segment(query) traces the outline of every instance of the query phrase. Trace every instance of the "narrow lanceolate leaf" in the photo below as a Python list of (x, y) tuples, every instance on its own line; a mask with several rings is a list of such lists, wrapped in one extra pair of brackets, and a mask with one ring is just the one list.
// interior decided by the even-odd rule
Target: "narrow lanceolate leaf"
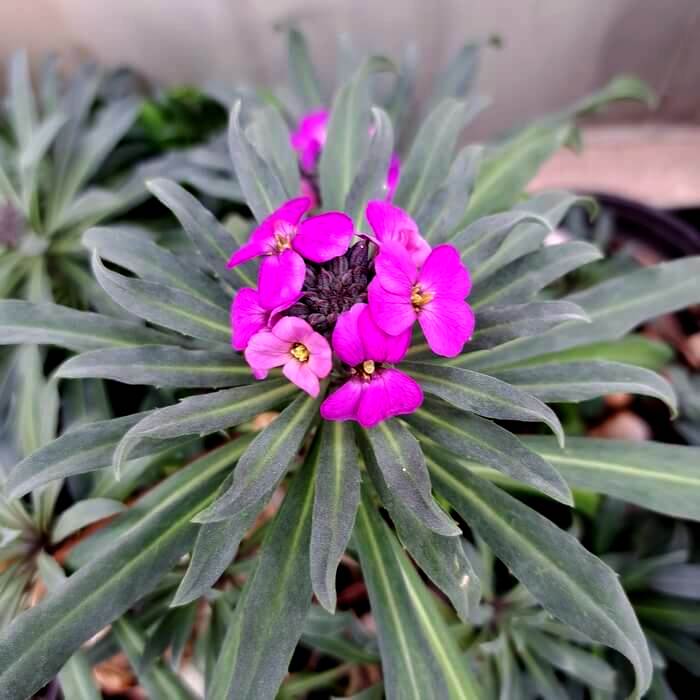
[(296, 94), (300, 99), (304, 110), (308, 111), (323, 106), (323, 99), (321, 93), (320, 84), (311, 60), (308, 45), (303, 34), (295, 28), (291, 28), (288, 33), (288, 56), (290, 76), (290, 80)]
[(571, 493), (565, 481), (545, 459), (529, 449), (513, 434), (492, 422), (437, 403), (432, 403), (408, 417), (408, 422), (419, 431), (422, 442), (435, 442), (456, 455), (465, 456), (495, 469), (518, 481), (525, 483), (568, 505), (572, 504)]
[(652, 665), (645, 637), (614, 571), (589, 552), (571, 535), (561, 530), (541, 515), (494, 486), (480, 479), (458, 465), (446, 461), (439, 464), (430, 460), (429, 465), (439, 490), (544, 608), (562, 621), (595, 641), (612, 647), (627, 657), (634, 667), (636, 676), (635, 697), (642, 697), (651, 682)]
[(388, 487), (374, 459), (370, 457), (365, 462), (373, 484), (377, 490), (383, 506), (387, 509), (395, 526), (399, 539), (414, 560), (431, 580), (450, 600), (461, 619), (467, 623), (471, 613), (478, 605), (481, 593), (479, 579), (466, 554), (462, 538), (438, 534), (427, 528), (408, 506), (404, 504), (400, 498), (396, 498)]
[(352, 426), (347, 422), (325, 422), (322, 428), (315, 458), (317, 462), (317, 472), (312, 524), (310, 555), (310, 570), (313, 589), (320, 603), (330, 612), (335, 612), (336, 602), (336, 570), (351, 535), (360, 498), (360, 484), (359, 457)]
[(170, 340), (170, 336), (147, 328), (140, 324), (119, 320), (98, 314), (47, 303), (35, 304), (30, 302), (17, 300), (0, 300), (0, 344), (40, 344), (55, 345), (79, 352), (98, 348), (163, 343), (167, 344)]
[(555, 413), (539, 399), (516, 387), (487, 375), (454, 367), (442, 366), (432, 363), (411, 362), (403, 365), (406, 371), (420, 383), (424, 391), (440, 398), (458, 408), (490, 418), (530, 422), (542, 422), (548, 425), (563, 446), (564, 440), (563, 429)]
[(298, 196), (300, 189), (300, 175), (297, 154), (291, 146), (290, 134), (286, 124), (279, 110), (274, 105), (268, 105), (253, 111), (251, 123), (246, 130), (246, 135), (264, 160), (274, 171), (284, 188), (288, 199)]
[(123, 511), (125, 507), (121, 502), (105, 498), (91, 498), (77, 502), (62, 513), (57, 519), (52, 529), (51, 538), (52, 542), (57, 543), (86, 526), (99, 520), (113, 516)]
[[(638, 325), (657, 316), (700, 302), (700, 256), (694, 256), (641, 269), (601, 283), (567, 298), (582, 307), (592, 321), (588, 324), (568, 322), (545, 334), (512, 341), (496, 349), (463, 356), (455, 361), (461, 366), (467, 366), (475, 369), (501, 367), (542, 355), (596, 342), (617, 339)], [(550, 249), (562, 248), (565, 244)]]
[(461, 98), (470, 93), (475, 83), (478, 74), (480, 53), (482, 48), (481, 42), (471, 42), (464, 45), (461, 49), (440, 74), (436, 77), (430, 104), (437, 104), (440, 100), (450, 97)]
[[(51, 481), (111, 466), (114, 449), (126, 432), (146, 416), (148, 411), (120, 418), (91, 423), (74, 429), (33, 453), (16, 465), (10, 474), (5, 485), (8, 492), (13, 498), (18, 498)], [(133, 452), (133, 457), (142, 456), (150, 450), (154, 452), (163, 448), (162, 444), (152, 442)]]
[(355, 538), (379, 638), (386, 697), (390, 700), (424, 700), (428, 698), (438, 698), (468, 700), (481, 697), (469, 674), (468, 667), (454, 639), (442, 619), (435, 602), (387, 526), (380, 517), (366, 491), (358, 513)]
[(150, 233), (145, 230), (130, 226), (115, 226), (111, 227), (96, 227), (88, 230), (83, 236), (83, 245), (91, 250), (96, 250), (100, 257), (128, 270), (146, 281), (155, 282), (179, 288), (206, 303), (213, 303), (225, 308), (230, 302), (230, 296), (226, 294), (219, 284), (190, 263), (186, 265), (181, 258), (150, 240)]
[(373, 199), (385, 199), (387, 193), (386, 180), (394, 143), (393, 128), (387, 113), (376, 107), (371, 109), (374, 120), (374, 130), (367, 153), (353, 181), (347, 196), (344, 211), (354, 219), (356, 230), (363, 230), (364, 213), (367, 202)]
[(370, 72), (387, 69), (388, 61), (374, 57), (367, 60), (337, 93), (334, 99), (329, 119), (327, 141), (320, 158), (319, 167), (320, 186), (323, 205), (326, 210), (342, 210), (354, 179), (367, 150), (371, 115), (368, 79)]
[[(268, 493), (257, 502), (246, 508), (240, 510), (226, 520), (201, 524), (190, 558), (188, 568), (177, 590), (171, 605), (178, 606), (192, 602), (207, 593), (233, 561), (241, 541), (263, 509), (271, 494)], [(217, 493), (217, 498), (232, 488), (233, 472), (222, 484)]]
[(472, 280), (476, 281), (483, 275), (484, 265), (498, 250), (516, 226), (528, 223), (541, 226), (545, 232), (551, 229), (547, 220), (530, 212), (514, 210), (480, 218), (456, 234), (449, 242), (459, 250), (462, 261), (469, 270)]
[(96, 377), (114, 380), (129, 384), (140, 384), (162, 387), (220, 388), (253, 383), (254, 379), (249, 366), (245, 363), (240, 355), (232, 351), (200, 350), (188, 350), (180, 347), (151, 345), (126, 348), (96, 350), (78, 355), (63, 363), (57, 371), (57, 376), (63, 378), (77, 378)]
[(570, 133), (569, 125), (554, 127), (534, 125), (525, 129), (509, 140), (487, 159), (480, 169), (478, 179), (464, 217), (456, 228), (457, 230), (482, 216), (508, 209), (517, 201), (528, 182), (533, 178), (542, 164), (560, 147), (566, 142)]
[(697, 466), (700, 459), (700, 448), (650, 442), (636, 443), (624, 441), (572, 438), (565, 449), (559, 449), (551, 439), (536, 437), (528, 437), (523, 439), (528, 446), (553, 464), (572, 487), (607, 494), (653, 510), (677, 517), (700, 520), (700, 477)]
[[(241, 446), (233, 442), (201, 458), (161, 483), (150, 494), (151, 508), (137, 511), (138, 517), (130, 519), (131, 525), (119, 538), (111, 539), (102, 552), (79, 569), (54, 594), (26, 612), (7, 629), (0, 641), (0, 700), (12, 700), (30, 695), (44, 686), (82, 644), (122, 614), (157, 585), (161, 577), (170, 570), (192, 545), (198, 528), (190, 522), (192, 517), (209, 503), (218, 485), (240, 454)], [(129, 518), (131, 510), (138, 509), (138, 504), (118, 518)]]
[(402, 167), (401, 178), (395, 197), (396, 203), (411, 214), (416, 213), (424, 201), (438, 189), (451, 165), (456, 144), (460, 134), (467, 123), (477, 115), (486, 105), (485, 99), (475, 98), (465, 101), (448, 98), (437, 105), (420, 128), (405, 163)]
[(20, 147), (28, 143), (37, 119), (37, 113), (30, 73), (28, 55), (25, 50), (19, 50), (12, 54), (7, 65), (7, 80), (9, 91), (8, 101), (9, 113), (12, 129)]
[(381, 422), (377, 427), (363, 432), (366, 458), (376, 460), (377, 467), (395, 498), (411, 510), (424, 525), (434, 532), (447, 536), (457, 536), (462, 532), (450, 517), (441, 510), (432, 497), (430, 480), (421, 448), (418, 442), (408, 429), (396, 419)]
[(578, 402), (614, 393), (628, 393), (655, 397), (665, 402), (675, 417), (677, 413), (677, 400), (672, 385), (659, 374), (639, 367), (615, 362), (592, 361), (580, 362), (546, 363), (519, 368), (507, 369), (494, 372), (494, 376), (529, 393), (546, 402)]
[(601, 258), (602, 254), (595, 246), (581, 241), (574, 241), (544, 248), (528, 254), (508, 264), (482, 283), (476, 284), (470, 296), (470, 303), (476, 308), (495, 305), (520, 303), (531, 298), (547, 285), (573, 270)]
[(463, 216), (473, 189), (484, 150), (484, 146), (477, 144), (470, 144), (460, 151), (454, 161), (444, 182), (418, 209), (415, 219), (424, 238), (434, 245), (446, 242)]
[(185, 647), (191, 635), (197, 617), (198, 607), (197, 603), (192, 604), (168, 611), (161, 619), (147, 640), (137, 666), (143, 669), (150, 667), (170, 646), (170, 653), (169, 666), (175, 670), (179, 667)]
[(210, 508), (198, 516), (197, 521), (203, 523), (228, 519), (240, 511), (256, 504), (272, 491), (296, 457), (313, 422), (318, 417), (318, 408), (323, 395), (315, 398), (303, 393), (283, 411), (278, 418), (255, 438), (238, 463), (230, 489), (217, 498)]
[(114, 465), (118, 468), (133, 451), (136, 446), (144, 441), (172, 439), (186, 435), (204, 435), (233, 427), (251, 418), (261, 412), (278, 406), (299, 390), (287, 380), (276, 379), (251, 386), (238, 387), (186, 398), (178, 404), (153, 411), (131, 428), (122, 438), (114, 454)]
[(166, 698), (174, 700), (191, 700), (195, 697), (184, 684), (178, 675), (160, 662), (152, 664), (145, 668), (139, 663), (146, 646), (146, 636), (136, 623), (123, 616), (112, 624), (112, 628), (117, 640), (127, 657), (132, 668), (136, 673), (139, 683), (151, 698)]
[(132, 313), (151, 322), (201, 340), (223, 344), (230, 346), (231, 336), (229, 309), (214, 302), (206, 302), (179, 288), (128, 277), (109, 270), (104, 266), (96, 251), (93, 255), (93, 270), (100, 285), (117, 303)]
[(214, 274), (225, 283), (234, 288), (245, 286), (255, 286), (255, 279), (250, 279), (240, 268), (228, 269), (227, 264), (237, 244), (232, 236), (199, 201), (179, 185), (167, 179), (158, 178), (148, 182), (148, 187), (155, 197), (173, 212), (187, 234)]
[(580, 306), (567, 301), (547, 301), (503, 306), (485, 307), (479, 310), (477, 314), (476, 330), (466, 348), (471, 352), (497, 346), (516, 338), (532, 336), (546, 331), (566, 321), (588, 321), (588, 317)]
[(282, 505), (263, 543), (255, 570), (247, 580), (222, 646), (214, 673), (212, 686), (207, 693), (209, 700), (233, 700), (237, 698), (274, 699), (286, 674), (289, 663), (302, 632), (304, 621), (311, 605), (312, 589), (309, 574), (309, 549), (315, 472), (313, 463), (307, 463), (295, 477)]
[(229, 148), (236, 175), (246, 200), (256, 219), (260, 222), (284, 202), (287, 198), (284, 186), (272, 167), (261, 156), (245, 135), (240, 122), (241, 101), (239, 99), (232, 108), (229, 121), (228, 140)]

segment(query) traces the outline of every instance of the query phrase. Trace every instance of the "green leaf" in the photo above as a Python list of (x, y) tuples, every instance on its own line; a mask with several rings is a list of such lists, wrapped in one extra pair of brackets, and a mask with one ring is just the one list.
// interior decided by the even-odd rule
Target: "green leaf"
[(217, 388), (248, 384), (255, 381), (249, 367), (238, 354), (230, 351), (202, 350), (189, 350), (175, 346), (148, 345), (129, 348), (117, 348), (96, 350), (78, 355), (64, 362), (56, 372), (56, 376), (63, 378), (76, 378), (97, 377), (119, 381), (125, 383), (180, 388)]
[(228, 136), (228, 141), (230, 152), (237, 178), (246, 200), (256, 219), (260, 223), (286, 200), (287, 196), (283, 185), (271, 166), (266, 162), (247, 138), (241, 127), (240, 121), (241, 101), (237, 100), (230, 113)]
[(160, 663), (156, 663), (143, 668), (139, 662), (146, 645), (145, 635), (136, 624), (124, 616), (112, 624), (112, 629), (120, 645), (126, 654), (131, 666), (135, 671), (140, 685), (152, 698), (168, 698), (168, 700), (192, 700), (194, 696), (174, 672)]
[(387, 113), (380, 109), (373, 106), (372, 111), (374, 127), (367, 153), (361, 164), (348, 193), (345, 203), (344, 211), (353, 218), (356, 230), (362, 230), (366, 205), (368, 201), (375, 199), (385, 199), (387, 192), (387, 175), (394, 147), (393, 127)]
[(499, 489), (471, 474), (467, 469), (448, 462), (438, 464), (431, 459), (429, 465), (438, 489), (545, 609), (563, 622), (597, 642), (613, 647), (629, 659), (635, 669), (636, 681), (634, 697), (642, 696), (651, 682), (652, 666), (645, 637), (614, 571), (589, 552), (571, 535), (561, 530), (544, 517)]
[[(600, 251), (590, 244), (578, 241), (543, 248), (528, 254), (513, 261), (480, 284), (476, 284), (470, 296), (470, 303), (476, 308), (487, 306), (520, 303), (531, 298), (549, 284), (573, 270), (603, 257)], [(567, 301), (576, 302), (572, 297)]]
[(437, 403), (431, 403), (406, 418), (410, 425), (419, 431), (423, 442), (427, 440), (434, 441), (456, 455), (465, 456), (500, 471), (512, 478), (532, 486), (553, 498), (568, 505), (572, 503), (570, 491), (565, 481), (545, 459), (529, 449), (514, 435), (495, 423)]
[[(675, 311), (700, 301), (700, 256), (693, 256), (644, 268), (603, 282), (581, 292), (568, 296), (567, 300), (577, 304), (583, 308), (591, 320), (589, 324), (568, 322), (547, 333), (537, 336), (514, 340), (496, 349), (463, 356), (455, 361), (461, 366), (468, 366), (475, 369), (501, 367), (534, 357), (600, 341), (607, 341), (619, 338), (638, 325), (659, 315)], [(553, 250), (572, 244), (563, 244), (549, 248)]]
[(29, 142), (31, 136), (37, 120), (37, 112), (30, 74), (27, 50), (20, 50), (12, 54), (8, 62), (7, 74), (9, 119), (12, 125), (12, 129), (21, 148)]
[(467, 123), (472, 119), (487, 105), (480, 97), (464, 101), (448, 98), (436, 106), (419, 129), (407, 158), (402, 167), (400, 180), (395, 197), (396, 204), (411, 214), (415, 214), (430, 195), (438, 189), (451, 165), (459, 135)]
[(673, 596), (700, 600), (700, 564), (687, 564), (683, 563), (666, 566), (654, 573), (649, 582), (649, 586), (654, 590)]
[(554, 127), (535, 125), (526, 128), (507, 141), (485, 160), (480, 169), (478, 178), (465, 215), (456, 228), (461, 228), (482, 216), (508, 209), (516, 202), (524, 189), (545, 161), (569, 139), (571, 127), (566, 124)]
[(304, 113), (323, 106), (324, 102), (321, 93), (320, 84), (311, 59), (307, 42), (303, 34), (295, 28), (290, 28), (288, 32), (288, 62), (291, 84), (297, 96), (301, 99)]
[(23, 343), (55, 345), (79, 352), (104, 347), (167, 343), (171, 337), (147, 328), (138, 323), (114, 319), (99, 314), (71, 309), (67, 307), (47, 303), (35, 304), (30, 302), (15, 300), (0, 300), (0, 327), (2, 331), (0, 338), (0, 344), (10, 345)]
[(476, 610), (481, 594), (479, 579), (467, 556), (462, 538), (438, 534), (427, 528), (411, 509), (404, 504), (400, 498), (396, 498), (387, 485), (373, 455), (365, 450), (367, 470), (384, 506), (388, 511), (395, 526), (399, 540), (417, 564), (440, 590), (449, 598), (463, 622), (469, 621), (471, 612)]
[(62, 513), (55, 522), (51, 535), (51, 542), (57, 543), (86, 526), (97, 521), (117, 514), (125, 510), (125, 506), (120, 502), (104, 498), (93, 498), (80, 501), (74, 504)]
[[(54, 594), (24, 613), (0, 639), (0, 700), (12, 700), (32, 694), (48, 682), (78, 648), (106, 625), (113, 621), (156, 586), (161, 577), (174, 566), (193, 543), (198, 528), (190, 522), (192, 517), (208, 504), (225, 473), (240, 455), (242, 445), (233, 442), (195, 461), (160, 484), (148, 494), (151, 507), (141, 510), (137, 504), (115, 521), (126, 517), (132, 524), (119, 538), (110, 540), (103, 551), (73, 574)], [(134, 509), (139, 513), (137, 518), (129, 517)]]
[(211, 302), (206, 302), (179, 288), (128, 277), (108, 270), (103, 264), (96, 250), (92, 260), (94, 273), (101, 287), (119, 304), (132, 313), (151, 322), (204, 341), (212, 341), (230, 346), (231, 332), (228, 308)]
[(516, 387), (487, 375), (454, 367), (444, 366), (433, 363), (410, 362), (402, 365), (407, 373), (419, 382), (424, 391), (440, 398), (456, 407), (485, 417), (498, 419), (531, 422), (543, 422), (550, 428), (563, 446), (565, 438), (562, 427), (555, 413), (539, 399)]
[(155, 282), (181, 289), (207, 304), (225, 308), (230, 302), (230, 298), (217, 283), (190, 263), (186, 265), (181, 258), (150, 240), (150, 232), (131, 226), (93, 227), (83, 235), (83, 245), (92, 251), (97, 251), (100, 257), (128, 270), (146, 281)]
[(434, 105), (447, 97), (461, 98), (467, 95), (472, 91), (478, 74), (480, 54), (482, 46), (481, 42), (471, 42), (464, 45), (456, 55), (434, 80), (434, 85), (429, 104)]
[(430, 480), (424, 457), (418, 441), (404, 425), (396, 419), (380, 422), (375, 428), (363, 431), (365, 439), (365, 453), (369, 452), (368, 459), (374, 459), (382, 476), (393, 496), (413, 512), (422, 524), (434, 532), (447, 536), (458, 536), (462, 531), (445, 512), (441, 510), (432, 497)]
[(188, 397), (177, 404), (153, 411), (133, 426), (122, 438), (114, 453), (114, 465), (118, 469), (132, 452), (135, 446), (146, 440), (165, 440), (188, 435), (204, 435), (235, 426), (266, 410), (276, 407), (298, 391), (297, 387), (284, 379), (275, 379), (253, 385), (221, 390), (216, 392)]
[(544, 402), (579, 402), (605, 395), (617, 393), (628, 393), (655, 397), (666, 403), (675, 418), (677, 414), (677, 400), (672, 386), (659, 374), (642, 368), (620, 363), (592, 361), (590, 362), (552, 362), (520, 368), (499, 370), (493, 373), (494, 376), (535, 396)]
[(297, 154), (292, 147), (288, 128), (282, 116), (277, 108), (271, 105), (267, 105), (253, 111), (251, 123), (246, 129), (246, 134), (252, 145), (258, 152), (266, 163), (274, 170), (286, 193), (286, 199), (290, 199), (298, 196), (300, 191), (300, 174)]
[(468, 665), (441, 617), (435, 602), (386, 525), (379, 516), (367, 493), (365, 489), (358, 514), (354, 537), (360, 557), (363, 574), (378, 632), (386, 696), (390, 700), (423, 700), (427, 698), (459, 698), (464, 700), (481, 697), (468, 672)]
[(360, 483), (359, 456), (352, 427), (346, 422), (325, 422), (322, 427), (317, 452), (315, 456), (317, 473), (310, 546), (310, 570), (313, 590), (321, 605), (330, 612), (336, 612), (336, 572), (340, 559), (344, 553), (353, 529), (360, 496)]
[(631, 75), (621, 75), (615, 77), (603, 88), (577, 101), (563, 112), (554, 116), (553, 119), (559, 119), (577, 117), (599, 111), (611, 102), (629, 100), (644, 102), (647, 106), (652, 107), (657, 103), (657, 97), (648, 85), (635, 76)]
[(551, 439), (535, 436), (524, 438), (525, 444), (553, 464), (572, 487), (602, 493), (663, 513), (677, 517), (700, 521), (700, 477), (697, 466), (700, 455), (700, 448), (665, 444), (647, 441), (642, 443), (586, 438), (569, 438), (566, 449), (559, 449)]
[(245, 286), (255, 286), (255, 280), (249, 278), (241, 266), (233, 269), (228, 269), (227, 264), (236, 246), (235, 239), (198, 200), (177, 184), (167, 179), (157, 178), (146, 183), (152, 194), (171, 210), (213, 273), (226, 284), (233, 288)]
[(311, 605), (312, 591), (309, 573), (309, 550), (315, 471), (313, 463), (307, 463), (295, 477), (288, 493), (264, 540), (254, 572), (247, 580), (225, 638), (214, 673), (213, 683), (207, 694), (209, 700), (232, 700), (236, 698), (247, 697), (263, 700), (274, 698), (286, 674), (290, 660), (302, 632), (304, 621)]
[(321, 198), (324, 210), (342, 210), (354, 179), (367, 150), (371, 115), (368, 79), (370, 73), (389, 70), (393, 67), (385, 58), (373, 57), (365, 61), (348, 82), (336, 93), (330, 113), (326, 144), (322, 151), (319, 163), (319, 171)]
[(197, 517), (197, 522), (203, 523), (228, 519), (240, 511), (258, 503), (272, 492), (298, 454), (309, 430), (318, 416), (319, 405), (323, 397), (323, 392), (316, 399), (305, 393), (301, 393), (265, 430), (258, 434), (239, 461), (230, 489), (218, 497), (211, 507)]

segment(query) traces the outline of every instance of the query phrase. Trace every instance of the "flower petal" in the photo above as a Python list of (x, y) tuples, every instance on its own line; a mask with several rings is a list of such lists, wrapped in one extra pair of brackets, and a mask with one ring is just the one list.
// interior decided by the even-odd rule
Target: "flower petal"
[(307, 173), (314, 172), (319, 157), (326, 140), (329, 111), (324, 109), (309, 113), (301, 120), (297, 128), (291, 135), (291, 145), (299, 154), (302, 169)]
[(273, 334), (269, 329), (264, 329), (259, 331), (251, 337), (245, 350), (244, 356), (249, 365), (256, 370), (265, 370), (284, 365), (290, 358), (290, 343), (280, 339)]
[(384, 289), (395, 294), (405, 294), (408, 298), (418, 276), (417, 268), (406, 249), (398, 242), (391, 240), (381, 244), (380, 252), (375, 261), (376, 278)]
[(254, 258), (265, 254), (269, 249), (273, 241), (273, 236), (266, 237), (261, 234), (256, 240), (252, 240), (243, 246), (231, 256), (227, 264), (228, 269), (244, 263)]
[(260, 267), (258, 283), (260, 304), (267, 309), (272, 310), (284, 304), (290, 304), (298, 298), (304, 283), (306, 267), (300, 255), (291, 249), (287, 249), (278, 255), (269, 255), (264, 257)]
[(369, 202), (366, 209), (367, 219), (381, 244), (386, 244), (392, 242), (397, 244), (405, 249), (414, 265), (420, 267), (429, 255), (431, 250), (430, 246), (420, 234), (417, 224), (405, 211), (387, 201), (374, 200)]
[(397, 362), (404, 358), (411, 339), (411, 328), (396, 336), (390, 336), (379, 328), (373, 319), (369, 309), (365, 307), (359, 316), (357, 329), (364, 349), (363, 359), (369, 359), (378, 362)]
[(292, 247), (308, 260), (319, 263), (325, 262), (344, 254), (348, 249), (351, 240), (354, 234), (354, 227), (352, 219), (344, 213), (338, 212), (328, 212), (323, 214), (309, 218), (300, 224), (297, 233), (292, 242)]
[(326, 377), (330, 372), (332, 368), (332, 352), (327, 340), (318, 333), (314, 332), (305, 338), (304, 343), (309, 351), (310, 355), (308, 362), (311, 369), (317, 377), (322, 378)]
[(462, 350), (463, 346), (471, 337), (474, 329), (475, 321), (474, 313), (469, 305), (461, 300), (437, 297), (423, 307), (418, 316), (418, 320), (429, 346), (434, 353), (447, 357), (456, 357)]
[(357, 406), (366, 384), (363, 380), (356, 378), (351, 378), (325, 399), (320, 408), (320, 412), (322, 417), (327, 420), (343, 421), (344, 420), (357, 420)]
[(390, 201), (392, 200), (398, 185), (400, 178), (401, 165), (399, 156), (395, 153), (392, 154), (387, 174), (385, 183), (386, 193), (386, 200)]
[(230, 316), (232, 328), (232, 346), (239, 351), (245, 349), (250, 338), (260, 330), (266, 327), (270, 313), (260, 305), (257, 291), (251, 288), (242, 288), (236, 294), (231, 305)]
[(398, 415), (413, 413), (423, 402), (423, 392), (417, 382), (407, 375), (395, 369), (385, 368), (378, 373), (366, 386), (359, 403), (357, 411), (357, 420), (364, 428), (370, 428), (382, 421)]
[(455, 247), (448, 244), (437, 246), (430, 254), (419, 273), (418, 281), (424, 291), (454, 299), (463, 300), (468, 294), (471, 288), (471, 280), (467, 269), (462, 262), (459, 253)]
[(279, 339), (284, 341), (290, 345), (297, 342), (303, 343), (305, 338), (314, 333), (312, 327), (303, 319), (292, 316), (285, 316), (278, 320), (272, 328), (272, 333)]
[(359, 303), (352, 306), (350, 310), (344, 312), (339, 316), (332, 334), (332, 343), (333, 349), (337, 356), (345, 363), (351, 366), (355, 366), (363, 362), (366, 358), (363, 346), (358, 329), (358, 318), (367, 305)]
[(304, 391), (314, 397), (318, 396), (320, 389), (319, 379), (309, 366), (309, 362), (301, 362), (292, 357), (283, 367), (283, 374), (292, 382)]
[(410, 295), (402, 294), (395, 294), (388, 291), (381, 285), (379, 279), (375, 277), (368, 287), (368, 298), (371, 315), (377, 326), (387, 334), (396, 336), (401, 334), (411, 327), (416, 319), (416, 313), (410, 300)]

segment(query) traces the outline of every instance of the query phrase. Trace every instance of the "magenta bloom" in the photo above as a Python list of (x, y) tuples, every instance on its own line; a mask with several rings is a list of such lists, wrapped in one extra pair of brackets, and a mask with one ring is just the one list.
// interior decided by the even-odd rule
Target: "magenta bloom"
[(382, 244), (393, 242), (404, 248), (409, 254), (412, 262), (418, 267), (422, 266), (431, 251), (431, 247), (420, 234), (417, 224), (408, 214), (398, 207), (388, 202), (375, 200), (368, 202), (366, 209), (366, 217), (376, 236), (381, 248)]
[(323, 147), (326, 141), (329, 116), (329, 110), (322, 109), (310, 113), (304, 116), (296, 129), (291, 135), (291, 146), (298, 152), (302, 170), (307, 173), (311, 173), (315, 170)]
[(284, 375), (292, 382), (312, 396), (317, 396), (320, 390), (319, 378), (324, 378), (330, 373), (332, 366), (331, 349), (326, 339), (318, 333), (303, 319), (287, 316), (277, 321), (271, 329), (263, 328), (250, 338), (244, 354), (246, 360), (251, 367), (256, 378), (264, 379), (270, 369), (281, 366)]
[(230, 315), (232, 330), (232, 345), (234, 349), (240, 351), (245, 349), (251, 337), (260, 330), (274, 324), (281, 312), (297, 301), (300, 295), (288, 303), (271, 310), (266, 309), (261, 306), (258, 293), (254, 288), (242, 288), (236, 294), (231, 305)]
[(263, 256), (258, 280), (259, 292), (259, 303), (265, 309), (272, 310), (282, 305), (289, 305), (298, 298), (304, 282), (306, 270), (304, 258), (319, 263), (325, 262), (346, 252), (354, 233), (352, 219), (345, 214), (338, 212), (329, 212), (300, 221), (312, 203), (308, 198), (302, 197), (288, 201), (271, 214), (252, 232), (249, 242), (243, 246), (231, 257), (228, 266), (233, 267), (256, 257)]
[(404, 247), (394, 242), (384, 243), (375, 261), (376, 276), (368, 287), (369, 306), (373, 319), (382, 330), (392, 336), (398, 336), (408, 331), (417, 319), (431, 349), (438, 355), (453, 357), (460, 353), (465, 342), (470, 339), (474, 329), (475, 317), (470, 307), (464, 300), (472, 287), (467, 268), (462, 263), (458, 252), (452, 245), (440, 245), (431, 252), (420, 271)]
[(387, 191), (386, 198), (387, 201), (391, 201), (395, 193), (400, 177), (400, 157), (395, 153), (392, 154), (387, 174), (385, 186)]
[(374, 322), (366, 304), (356, 304), (349, 310), (340, 315), (332, 335), (333, 348), (338, 357), (351, 368), (351, 377), (324, 401), (320, 410), (323, 418), (329, 420), (355, 420), (368, 429), (393, 416), (411, 413), (421, 405), (424, 397), (420, 386), (409, 376), (389, 366), (404, 358), (410, 342), (410, 329), (399, 335), (391, 336), (383, 332)]

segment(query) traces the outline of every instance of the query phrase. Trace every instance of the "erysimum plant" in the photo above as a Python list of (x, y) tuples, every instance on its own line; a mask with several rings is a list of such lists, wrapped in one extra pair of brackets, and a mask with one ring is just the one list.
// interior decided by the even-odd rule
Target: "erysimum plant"
[[(521, 198), (522, 186), (549, 151), (571, 135), (570, 112), (551, 118), (487, 150), (453, 151), (469, 110), (454, 97), (439, 102), (412, 144), (391, 202), (387, 200), (387, 176), (394, 148), (392, 120), (369, 99), (368, 76), (387, 62), (372, 60), (362, 65), (335, 97), (318, 163), (318, 212), (300, 192), (298, 159), (283, 121), (266, 122), (267, 138), (253, 142), (262, 122), (242, 123), (240, 103), (232, 109), (228, 138), (236, 179), (257, 222), (249, 235), (233, 236), (188, 192), (167, 179), (150, 182), (151, 191), (179, 218), (193, 250), (171, 253), (143, 235), (115, 235), (111, 229), (93, 229), (85, 235), (97, 281), (114, 302), (155, 328), (48, 304), (0, 302), (3, 343), (44, 342), (80, 352), (56, 370), (58, 379), (100, 378), (185, 392), (180, 402), (76, 428), (33, 453), (11, 472), (6, 488), (16, 498), (64, 476), (110, 467), (126, 474), (136, 460), (206, 435), (205, 452), (161, 483), (86, 543), (74, 573), (45, 600), (19, 617), (0, 640), (0, 698), (26, 697), (47, 682), (98, 630), (117, 620), (112, 631), (135, 663), (149, 647), (128, 611), (162, 585), (176, 591), (169, 604), (186, 607), (211, 592), (273, 494), (286, 493), (241, 589), (221, 603), (230, 614), (208, 674), (207, 698), (275, 698), (295, 648), (321, 607), (336, 611), (335, 575), (346, 548), (358, 556), (376, 624), (385, 693), (390, 698), (468, 698), (484, 696), (433, 592), (439, 589), (450, 603), (452, 619), (470, 620), (480, 602), (480, 577), (463, 534), (472, 532), (502, 561), (545, 612), (584, 638), (625, 656), (632, 680), (617, 690), (639, 698), (651, 683), (652, 663), (645, 635), (615, 573), (569, 534), (508, 491), (516, 481), (566, 506), (573, 504), (571, 487), (614, 496), (671, 515), (699, 519), (696, 448), (566, 438), (551, 403), (576, 402), (611, 392), (628, 391), (656, 397), (676, 409), (670, 384), (653, 372), (626, 364), (566, 357), (593, 343), (620, 337), (646, 319), (700, 300), (700, 259), (690, 258), (625, 274), (561, 299), (545, 298), (542, 291), (561, 276), (601, 256), (595, 247), (579, 242), (543, 247), (545, 237), (578, 198), (562, 191)], [(271, 409), (279, 414), (264, 430), (251, 434), (248, 421)], [(159, 675), (160, 691), (187, 698), (187, 691)], [(186, 571), (173, 582), (165, 576), (189, 553)], [(554, 436), (516, 434), (543, 424)]]

